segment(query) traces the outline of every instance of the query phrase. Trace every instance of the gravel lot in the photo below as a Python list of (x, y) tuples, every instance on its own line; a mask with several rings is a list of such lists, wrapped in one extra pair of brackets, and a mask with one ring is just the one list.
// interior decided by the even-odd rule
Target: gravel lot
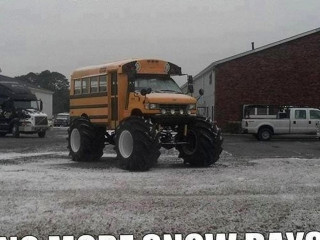
[(0, 236), (18, 236), (33, 235), (41, 239), (47, 239), (47, 235), (66, 235), (133, 234), (138, 238), (147, 233), (192, 233), (242, 232), (299, 231), (317, 230), (320, 225), (320, 142), (312, 138), (276, 138), (269, 142), (258, 142), (253, 137), (245, 135), (225, 135), (224, 150), (220, 160), (215, 166), (203, 169), (184, 166), (174, 150), (163, 151), (158, 165), (149, 172), (133, 173), (119, 169), (112, 146), (106, 147), (104, 157), (97, 163), (78, 163), (70, 161), (66, 148), (66, 128), (56, 128), (51, 130), (45, 139), (40, 139), (35, 136), (23, 136), (19, 139), (15, 139), (10, 136), (0, 139)]

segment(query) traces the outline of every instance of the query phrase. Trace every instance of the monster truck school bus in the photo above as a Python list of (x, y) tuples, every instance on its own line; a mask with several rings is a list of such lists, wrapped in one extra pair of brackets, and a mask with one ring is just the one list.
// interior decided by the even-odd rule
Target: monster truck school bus
[(222, 139), (219, 128), (210, 120), (196, 116), (196, 99), (188, 95), (184, 95), (179, 87), (170, 76), (177, 75), (182, 75), (181, 68), (176, 65), (166, 61), (150, 59), (133, 59), (84, 68), (74, 71), (71, 77), (70, 106), (71, 125), (68, 131), (68, 147), (73, 161), (93, 161), (101, 158), (105, 143), (114, 144), (122, 168), (134, 171), (144, 171), (149, 169), (157, 160), (160, 154), (159, 147), (171, 148), (176, 147), (185, 163), (195, 166), (209, 166), (218, 160), (221, 152)]

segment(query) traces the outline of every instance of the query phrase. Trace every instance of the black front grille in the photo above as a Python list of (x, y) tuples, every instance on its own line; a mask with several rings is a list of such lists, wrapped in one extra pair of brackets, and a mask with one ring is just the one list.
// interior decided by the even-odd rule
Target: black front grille
[(35, 117), (35, 125), (48, 125), (48, 122), (47, 117), (37, 116), (39, 117)]
[(187, 105), (171, 104), (160, 104), (160, 109), (164, 109), (168, 111), (171, 111), (169, 110), (174, 109), (176, 111), (180, 111), (180, 109), (183, 109), (185, 111), (187, 109)]

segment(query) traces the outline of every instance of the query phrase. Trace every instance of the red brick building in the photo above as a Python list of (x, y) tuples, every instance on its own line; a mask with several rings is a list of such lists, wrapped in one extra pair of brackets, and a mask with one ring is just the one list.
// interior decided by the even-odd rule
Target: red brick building
[(294, 105), (316, 107), (320, 107), (320, 28), (277, 42), (225, 59), (212, 63), (206, 68), (194, 77), (195, 87), (195, 92), (202, 87), (205, 91), (205, 95), (199, 102), (199, 106), (205, 108), (205, 114), (210, 117), (214, 118), (222, 128), (226, 128), (229, 122), (234, 122), (241, 121), (243, 105), (250, 104), (283, 105)]

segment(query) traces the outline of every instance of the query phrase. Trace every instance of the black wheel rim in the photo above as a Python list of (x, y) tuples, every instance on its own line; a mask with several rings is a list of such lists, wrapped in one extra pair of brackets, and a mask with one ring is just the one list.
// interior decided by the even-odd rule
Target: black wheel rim
[(262, 138), (265, 139), (269, 139), (270, 138), (270, 134), (269, 131), (263, 131), (262, 134)]
[(194, 131), (190, 131), (190, 133), (189, 131), (186, 139), (188, 144), (183, 147), (186, 154), (190, 155), (194, 153), (196, 151), (197, 143), (197, 137), (195, 132)]

